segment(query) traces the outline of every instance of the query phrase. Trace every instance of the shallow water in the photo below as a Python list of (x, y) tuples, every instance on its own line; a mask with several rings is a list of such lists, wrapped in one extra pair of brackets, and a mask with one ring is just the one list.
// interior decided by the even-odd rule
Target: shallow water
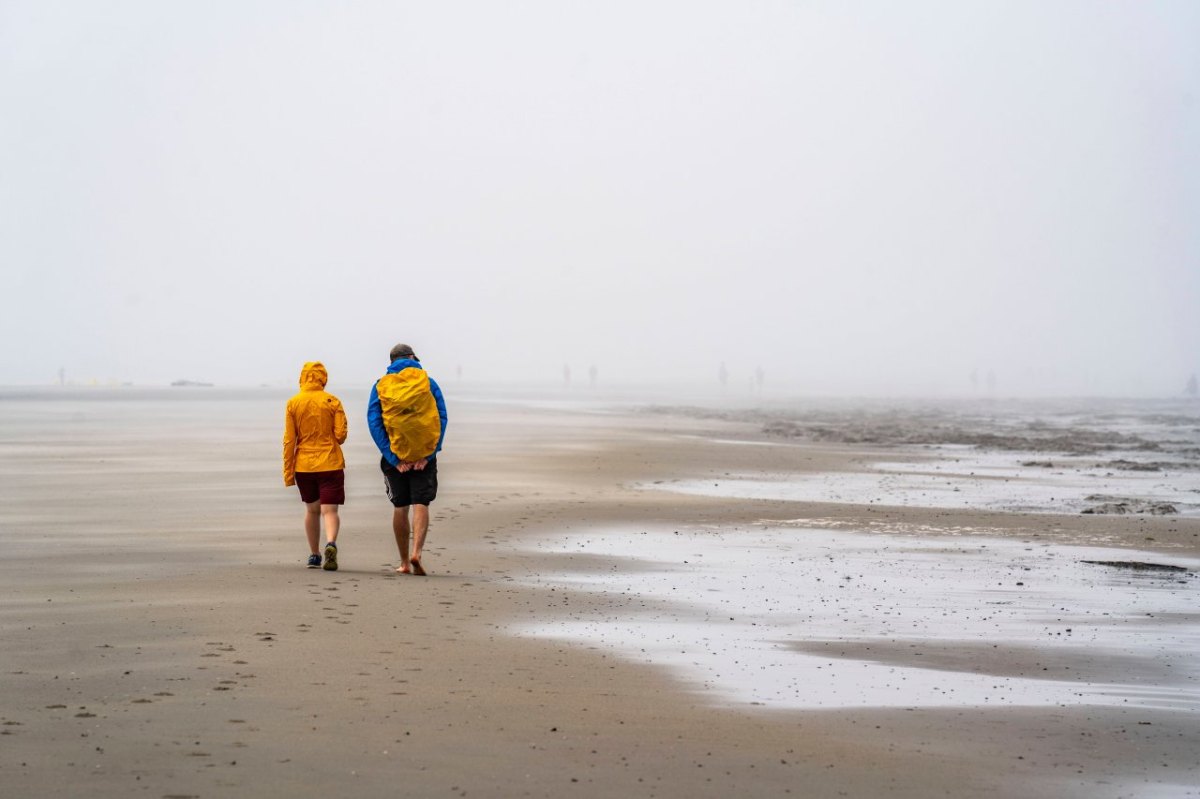
[[(644, 484), (642, 488), (715, 496), (896, 506), (1050, 513), (1076, 513), (1125, 500), (1173, 504), (1180, 515), (1200, 517), (1200, 403), (1183, 399), (1076, 399), (1051, 400), (805, 401), (779, 402), (769, 406), (719, 412), (697, 408), (661, 408), (657, 411), (749, 423), (759, 428), (740, 439), (709, 437), (713, 447), (778, 445), (802, 448), (816, 443), (861, 445), (895, 452), (859, 469), (819, 474), (796, 472), (729, 474), (718, 480), (667, 480)], [(1125, 510), (1146, 511), (1133, 502)]]
[[(563, 554), (564, 571), (530, 583), (579, 597), (559, 619), (517, 628), (517, 634), (570, 641), (610, 650), (627, 659), (665, 667), (712, 701), (794, 708), (980, 706), (1111, 705), (1197, 709), (1200, 705), (1200, 581), (1192, 574), (1148, 575), (1081, 563), (1085, 560), (1148, 560), (1198, 568), (1200, 561), (1124, 550), (1044, 545), (999, 538), (939, 539), (800, 528), (759, 527), (741, 530), (615, 531), (543, 540), (537, 550)], [(571, 561), (577, 555), (614, 557), (610, 569), (596, 569), (594, 556)], [(587, 595), (603, 595), (604, 603), (588, 603)]]
[(939, 447), (928, 451), (936, 459), (922, 462), (882, 461), (867, 464), (868, 471), (776, 475), (732, 474), (717, 481), (701, 479), (656, 481), (637, 487), (695, 495), (849, 504), (1052, 513), (1079, 513), (1088, 508), (1121, 499), (1171, 503), (1182, 516), (1200, 516), (1200, 473), (1185, 469), (1149, 472), (1117, 470), (1094, 458), (1060, 456), (1042, 461), (1051, 467), (1023, 465), (1035, 457), (1033, 453), (978, 452), (967, 448)]

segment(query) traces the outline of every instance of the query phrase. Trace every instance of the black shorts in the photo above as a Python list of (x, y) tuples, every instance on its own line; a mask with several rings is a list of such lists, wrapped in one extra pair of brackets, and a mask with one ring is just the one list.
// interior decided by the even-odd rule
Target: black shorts
[(413, 504), (430, 505), (436, 497), (438, 484), (437, 477), (437, 462), (435, 457), (430, 459), (423, 470), (411, 470), (402, 473), (385, 459), (381, 457), (381, 466), (384, 476), (388, 498), (395, 507), (405, 507)]

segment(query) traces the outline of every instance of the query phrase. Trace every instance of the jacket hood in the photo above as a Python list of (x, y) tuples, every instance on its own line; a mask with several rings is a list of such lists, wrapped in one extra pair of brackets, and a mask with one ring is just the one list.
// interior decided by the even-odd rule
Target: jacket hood
[(401, 358), (392, 362), (387, 369), (387, 373), (394, 374), (408, 368), (414, 367), (418, 369), (423, 369), (422, 365), (417, 360), (406, 358)]
[(306, 362), (303, 366), (301, 372), (299, 382), (301, 389), (308, 390), (322, 390), (328, 382), (328, 374), (326, 369), (321, 362)]

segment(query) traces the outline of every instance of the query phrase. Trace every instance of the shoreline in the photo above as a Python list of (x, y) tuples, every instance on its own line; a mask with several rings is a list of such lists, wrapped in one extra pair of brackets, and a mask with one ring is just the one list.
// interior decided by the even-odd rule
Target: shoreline
[[(858, 465), (881, 450), (840, 444), (721, 448), (715, 464), (710, 437), (762, 438), (753, 424), (634, 413), (589, 414), (476, 403), (454, 406), (426, 563), (429, 579), (395, 577), (388, 507), (364, 429), (352, 423), (340, 572), (303, 570), (299, 501), (278, 484), (277, 425), (282, 406), (270, 397), (216, 414), (236, 446), (208, 442), (201, 423), (164, 458), (154, 419), (127, 420), (148, 433), (133, 441), (98, 418), (45, 420), (24, 445), (5, 429), (5, 447), (34, 446), (0, 468), (11, 489), (1, 507), (10, 575), (3, 592), (3, 696), (0, 783), (10, 795), (305, 796), (346, 789), (362, 795), (394, 794), (399, 781), (412, 794), (555, 796), (572, 789), (592, 796), (767, 795), (936, 795), (1068, 796), (1189, 795), (1198, 785), (1194, 755), (1200, 736), (1193, 712), (1108, 707), (795, 710), (718, 708), (661, 666), (637, 664), (586, 646), (512, 638), (504, 627), (561, 613), (563, 596), (520, 586), (522, 578), (558, 574), (560, 558), (519, 548), (539, 536), (647, 525), (721, 526), (811, 517), (837, 524), (987, 527), (1058, 544), (1109, 535), (1130, 548), (1197, 555), (1200, 520), (1177, 517), (1081, 517), (680, 496), (630, 488), (665, 476), (700, 479), (736, 470), (827, 472)], [(592, 561), (592, 569), (639, 571), (636, 553), (612, 552)], [(606, 613), (620, 612), (619, 604), (573, 592), (567, 602), (598, 602)]]

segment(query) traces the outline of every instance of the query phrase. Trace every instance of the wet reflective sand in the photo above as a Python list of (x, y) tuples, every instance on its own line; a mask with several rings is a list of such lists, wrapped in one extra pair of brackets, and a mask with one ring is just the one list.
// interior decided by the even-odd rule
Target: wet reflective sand
[[(572, 613), (552, 621), (519, 627), (521, 633), (602, 645), (627, 658), (670, 666), (683, 680), (714, 700), (794, 708), (1094, 705), (1114, 704), (1196, 710), (1200, 705), (1200, 585), (1194, 572), (1141, 573), (1082, 562), (1132, 558), (1131, 552), (980, 537), (955, 541), (801, 528), (756, 527), (742, 530), (696, 529), (627, 532), (599, 531), (545, 542), (542, 547), (563, 554), (636, 556), (637, 570), (546, 575), (535, 581), (538, 587), (631, 598), (626, 613)], [(1196, 569), (1200, 560), (1144, 553), (1143, 558)]]

